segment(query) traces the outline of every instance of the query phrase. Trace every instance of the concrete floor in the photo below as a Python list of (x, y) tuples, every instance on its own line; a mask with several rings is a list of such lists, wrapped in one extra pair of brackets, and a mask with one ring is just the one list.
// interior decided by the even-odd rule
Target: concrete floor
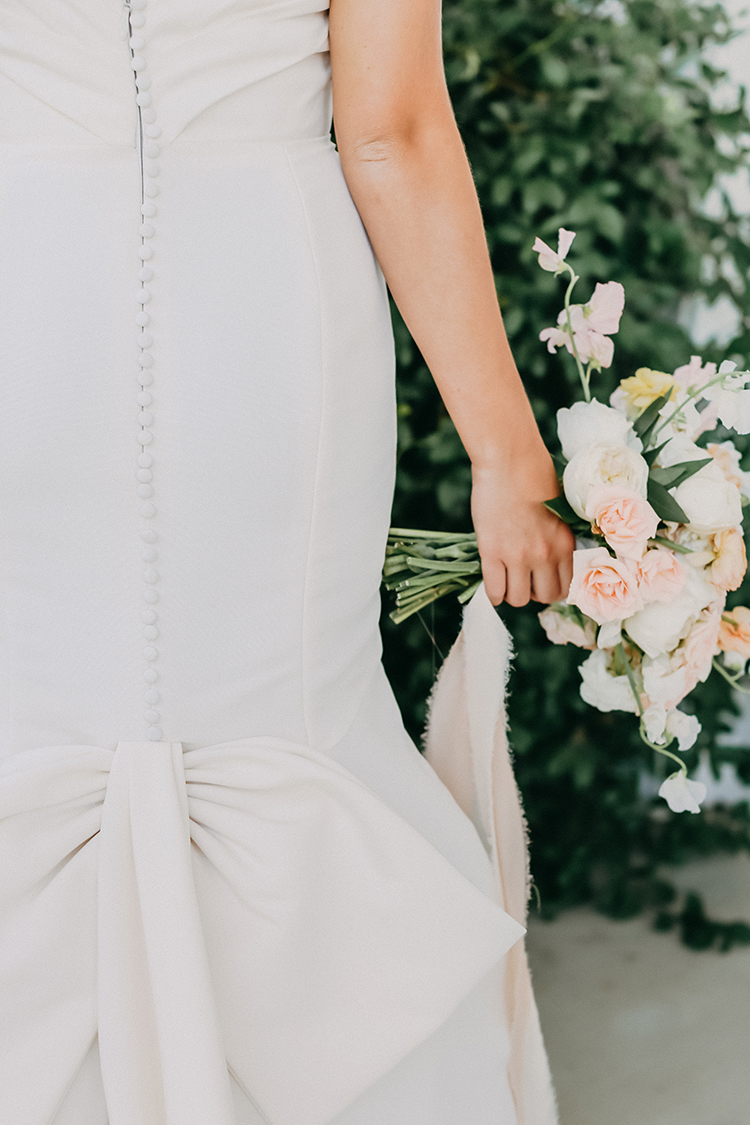
[[(675, 934), (654, 933), (645, 918), (617, 923), (583, 908), (562, 915), (552, 924), (531, 919), (527, 939), (536, 995), (559, 1100), (561, 1125), (750, 1125), (750, 946), (728, 952), (693, 952), (680, 944)], [(725, 920), (750, 919), (750, 856), (736, 856), (704, 861), (664, 873), (681, 886), (701, 892), (710, 915)]]

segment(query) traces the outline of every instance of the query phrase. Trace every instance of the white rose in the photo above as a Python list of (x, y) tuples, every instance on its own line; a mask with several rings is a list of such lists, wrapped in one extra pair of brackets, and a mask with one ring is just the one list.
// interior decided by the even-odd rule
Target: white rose
[[(687, 634), (703, 608), (716, 596), (716, 590), (704, 579), (703, 573), (685, 565), (686, 584), (681, 593), (668, 603), (652, 602), (624, 622), (624, 628), (630, 638), (652, 659), (672, 651)], [(652, 695), (646, 687), (647, 694)]]
[(684, 772), (680, 771), (665, 779), (659, 790), (659, 796), (666, 800), (670, 808), (674, 812), (690, 811), (692, 813), (700, 813), (700, 802), (705, 799), (707, 790), (703, 783), (688, 779)]
[(595, 650), (582, 664), (579, 669), (582, 679), (580, 694), (584, 702), (603, 712), (607, 712), (616, 710), (637, 713), (636, 702), (627, 675), (613, 676), (607, 670), (609, 655), (604, 650)]
[(702, 449), (686, 436), (682, 434), (678, 434), (669, 440), (659, 454), (657, 464), (662, 467), (669, 467), (683, 462), (695, 460), (705, 461), (709, 456), (706, 450)]
[(666, 732), (677, 739), (679, 751), (686, 751), (694, 744), (702, 728), (700, 723), (696, 716), (688, 714), (678, 709), (674, 709), (668, 713), (666, 723)]
[(642, 449), (642, 443), (633, 430), (631, 424), (621, 412), (605, 405), (596, 400), (588, 402), (578, 402), (569, 408), (561, 408), (557, 413), (557, 426), (564, 457), (569, 460), (577, 453), (594, 443), (626, 444), (639, 453)]
[(692, 529), (699, 532), (714, 533), (739, 526), (742, 522), (742, 511), (741, 494), (735, 485), (726, 480), (718, 467), (712, 464), (694, 474), (673, 491), (672, 495), (683, 510)]
[(588, 497), (592, 489), (603, 484), (614, 485), (637, 492), (645, 498), (647, 493), (648, 465), (641, 455), (624, 444), (610, 444), (601, 443), (588, 446), (575, 453), (564, 470), (563, 487), (568, 503), (584, 519)]

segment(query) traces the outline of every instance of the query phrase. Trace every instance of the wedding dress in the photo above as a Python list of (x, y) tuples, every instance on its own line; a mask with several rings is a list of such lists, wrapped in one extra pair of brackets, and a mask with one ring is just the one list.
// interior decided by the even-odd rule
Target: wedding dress
[(502, 626), (480, 590), (434, 698), (427, 759), (407, 739), (380, 663), (377, 592), (395, 473), (393, 347), (385, 286), (331, 144), (326, 0), (93, 0), (0, 0), (0, 321), (3, 399), (0, 437), (0, 1122), (22, 1125), (551, 1125), (554, 1105), (523, 953), (526, 890), (523, 828), (504, 741), (502, 696), (507, 656)]

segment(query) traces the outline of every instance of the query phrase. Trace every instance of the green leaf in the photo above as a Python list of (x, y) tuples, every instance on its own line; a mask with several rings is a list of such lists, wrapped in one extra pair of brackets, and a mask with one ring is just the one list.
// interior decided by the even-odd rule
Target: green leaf
[(688, 523), (688, 517), (676, 501), (663, 485), (649, 477), (647, 489), (648, 500), (661, 520), (679, 523)]
[(651, 468), (650, 479), (662, 485), (666, 488), (673, 488), (677, 487), (706, 465), (711, 463), (712, 457), (682, 462), (666, 468)]
[(633, 423), (633, 428), (635, 432), (641, 439), (644, 445), (646, 445), (652, 429), (655, 425), (659, 415), (659, 412), (669, 399), (672, 390), (652, 402)]
[(589, 525), (574, 511), (564, 496), (562, 495), (544, 503), (545, 508), (546, 507), (566, 523), (571, 526), (588, 528)]
[(651, 449), (643, 452), (642, 456), (649, 466), (652, 466), (659, 454), (665, 447), (669, 443), (665, 441), (662, 444)]

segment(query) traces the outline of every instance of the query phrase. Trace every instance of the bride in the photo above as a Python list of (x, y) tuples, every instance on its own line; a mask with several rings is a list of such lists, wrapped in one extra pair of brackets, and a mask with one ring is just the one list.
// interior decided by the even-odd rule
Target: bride
[[(4, 408), (0, 436), (0, 1120), (19, 1125), (552, 1125), (555, 1107), (522, 952), (524, 863), (520, 816), (502, 738), (503, 657), (484, 605), (560, 599), (570, 583), (572, 544), (568, 530), (542, 506), (557, 484), (504, 335), (473, 182), (450, 106), (441, 62), (440, 0), (234, 0), (0, 0), (0, 320)], [(435, 378), (473, 465), (472, 509), (485, 578), (433, 704), (429, 761), (408, 740), (380, 663), (377, 596), (396, 466), (393, 350), (386, 282)], [(473, 759), (475, 795), (456, 779)], [(472, 805), (496, 809), (486, 832)], [(475, 659), (479, 634), (492, 659)]]

